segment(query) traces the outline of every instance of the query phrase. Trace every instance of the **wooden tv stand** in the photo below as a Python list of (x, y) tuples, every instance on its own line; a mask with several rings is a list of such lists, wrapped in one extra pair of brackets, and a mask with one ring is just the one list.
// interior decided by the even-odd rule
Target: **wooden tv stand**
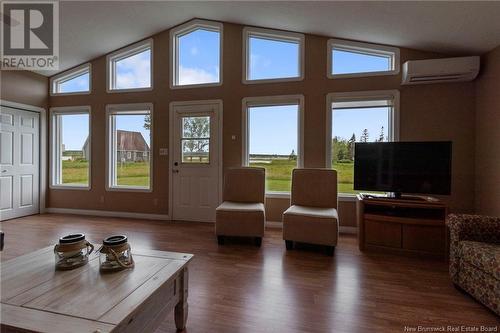
[(361, 251), (382, 250), (396, 251), (405, 253), (424, 254), (445, 257), (448, 249), (445, 221), (447, 214), (447, 205), (436, 199), (421, 197), (406, 197), (399, 199), (380, 197), (367, 197), (363, 195), (357, 195), (357, 213), (359, 248)]

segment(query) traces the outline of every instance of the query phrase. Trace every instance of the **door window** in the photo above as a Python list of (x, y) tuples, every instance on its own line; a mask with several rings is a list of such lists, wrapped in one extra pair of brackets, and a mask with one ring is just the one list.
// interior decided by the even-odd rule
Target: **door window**
[(182, 130), (181, 145), (182, 163), (193, 164), (210, 164), (210, 116), (193, 116), (191, 117), (182, 117)]

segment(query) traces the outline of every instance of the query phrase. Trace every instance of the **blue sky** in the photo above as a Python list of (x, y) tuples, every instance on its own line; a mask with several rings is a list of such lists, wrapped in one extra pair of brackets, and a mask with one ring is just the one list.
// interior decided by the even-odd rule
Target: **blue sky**
[(89, 123), (89, 116), (86, 114), (72, 114), (62, 116), (62, 142), (65, 146), (65, 150), (81, 150), (88, 135)]
[(369, 72), (390, 70), (390, 60), (388, 57), (376, 56), (359, 53), (348, 52), (337, 50), (333, 50), (332, 55), (333, 74), (341, 74), (361, 72)]
[[(271, 107), (255, 107), (250, 110), (250, 154), (289, 154), (293, 150), (297, 151), (297, 106), (273, 106)], [(180, 84), (189, 84), (217, 82), (219, 75), (219, 63), (220, 55), (219, 48), (220, 38), (219, 33), (201, 28), (179, 38), (179, 76)], [(265, 39), (252, 37), (249, 44), (250, 60), (250, 79), (259, 79), (298, 76), (299, 49), (297, 44), (289, 42), (278, 42)], [(349, 139), (354, 132), (358, 140), (363, 129), (367, 127), (371, 141), (378, 138), (382, 125), (387, 136), (388, 108), (366, 108), (354, 110), (336, 110), (332, 117), (333, 122), (332, 135)], [(140, 87), (149, 86), (150, 78), (150, 52), (149, 50), (117, 62), (117, 84), (119, 88)], [(387, 70), (389, 65), (387, 58), (340, 51), (336, 51), (332, 54), (335, 73), (363, 72)], [(68, 133), (63, 139), (67, 149), (81, 149), (87, 134), (80, 115), (65, 119), (64, 130)], [(143, 116), (120, 116), (117, 122), (118, 128), (141, 132), (149, 145), (149, 134), (143, 127)], [(80, 91), (88, 85), (88, 75), (83, 75), (63, 84), (60, 89)]]
[(385, 136), (388, 136), (388, 127), (389, 107), (379, 107), (375, 108), (345, 109), (332, 111), (332, 137), (337, 136), (349, 140), (354, 132), (357, 141), (359, 141), (362, 131), (366, 128), (368, 131), (369, 137), (368, 141), (373, 141), (379, 138), (382, 125), (384, 128), (384, 132)]
[(297, 154), (297, 141), (298, 105), (285, 105), (283, 106), (267, 106), (251, 107), (249, 110), (249, 149), (250, 154), (272, 154), (287, 155), (291, 153), (293, 149)]
[(195, 84), (219, 82), (219, 78), (220, 70), (219, 66), (220, 56), (219, 48), (220, 42), (220, 35), (218, 32), (201, 29), (199, 29), (179, 38), (179, 84), (183, 85), (188, 84)]
[(249, 41), (250, 62), (249, 65), (249, 79), (267, 79), (280, 78), (299, 77), (299, 43), (274, 41), (266, 39), (251, 37)]

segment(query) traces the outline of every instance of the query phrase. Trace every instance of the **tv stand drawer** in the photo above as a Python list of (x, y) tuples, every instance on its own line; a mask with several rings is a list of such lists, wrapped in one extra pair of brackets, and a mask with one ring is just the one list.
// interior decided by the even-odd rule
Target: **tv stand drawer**
[(397, 248), (401, 248), (402, 244), (401, 229), (402, 231), (401, 224), (389, 223), (384, 222), (369, 220), (365, 220), (365, 238), (367, 244), (380, 246)]
[(416, 225), (402, 225), (402, 248), (414, 251), (419, 251), (438, 254), (440, 253), (444, 253), (446, 248), (445, 239), (445, 227), (439, 227)]

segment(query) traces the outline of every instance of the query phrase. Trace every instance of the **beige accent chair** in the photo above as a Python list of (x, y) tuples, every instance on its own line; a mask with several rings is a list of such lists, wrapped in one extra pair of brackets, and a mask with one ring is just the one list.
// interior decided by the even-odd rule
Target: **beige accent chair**
[(291, 206), (283, 214), (283, 238), (285, 241), (287, 250), (292, 250), (295, 242), (308, 243), (312, 244), (325, 245), (327, 250), (327, 255), (333, 255), (338, 238), (337, 189), (337, 174), (335, 170), (325, 169), (294, 169), (292, 177)]
[(215, 231), (219, 245), (224, 244), (224, 236), (254, 237), (255, 244), (260, 247), (264, 235), (265, 219), (265, 209), (264, 205), (265, 191), (265, 168), (231, 168), (226, 171), (224, 180), (223, 201), (221, 205), (216, 208), (216, 220)]

